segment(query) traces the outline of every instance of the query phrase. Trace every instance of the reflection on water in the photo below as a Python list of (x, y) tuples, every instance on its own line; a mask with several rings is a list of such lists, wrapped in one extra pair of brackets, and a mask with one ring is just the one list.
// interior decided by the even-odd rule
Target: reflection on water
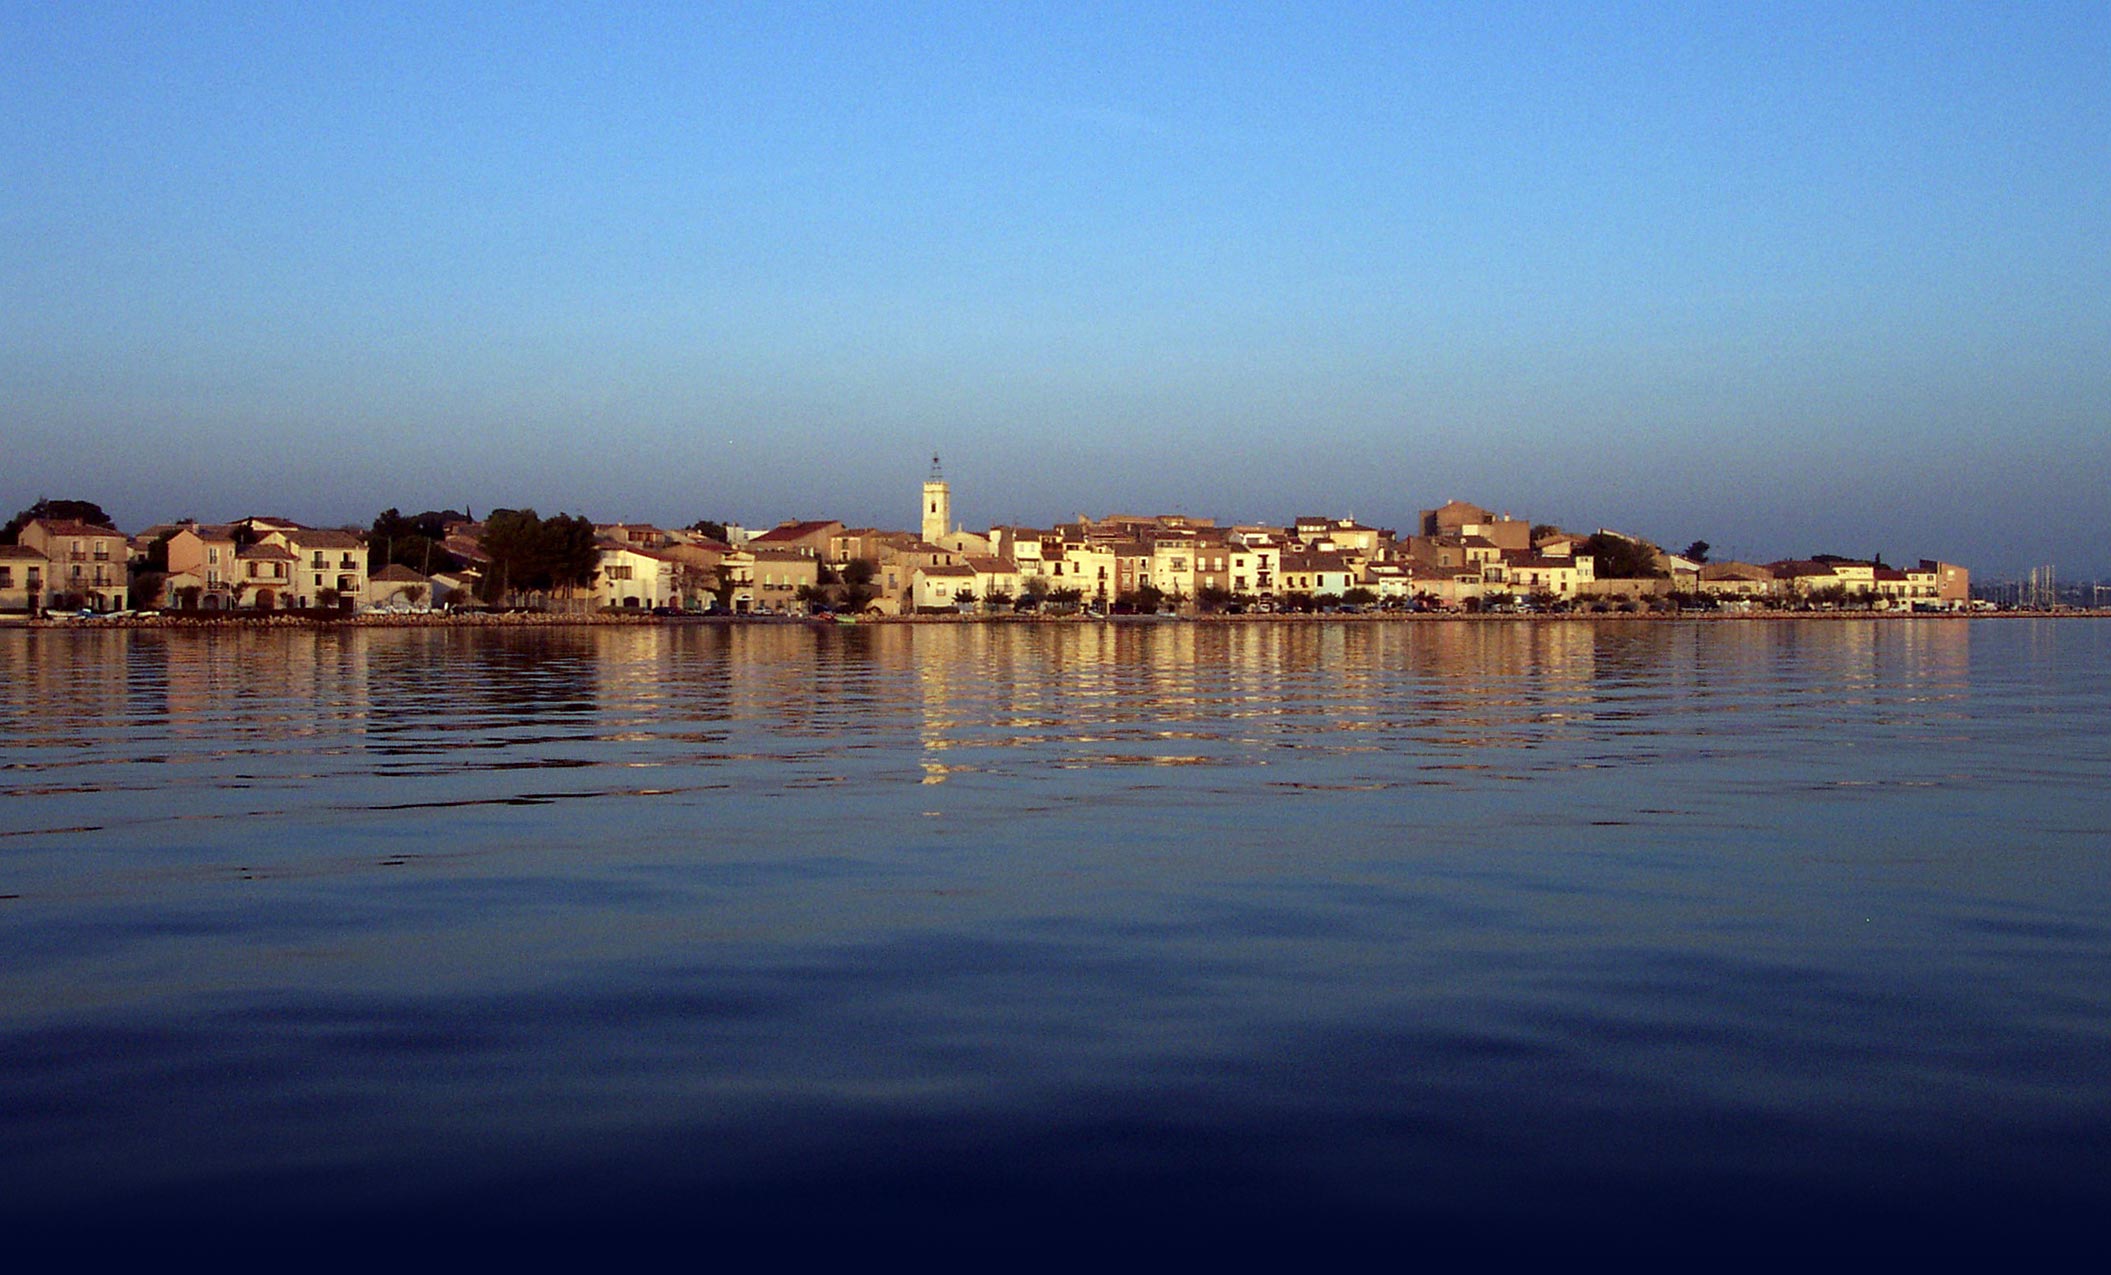
[(1181, 1212), (1201, 1224), (1360, 1227), (1554, 1220), (1617, 1226), (1672, 1208), (1695, 1226), (1797, 1204), (1806, 1217), (1998, 1232), (2024, 1211), (2052, 1226), (2104, 1203), (2107, 881), (2100, 860), (2111, 759), (2100, 625), (1934, 622), (1796, 624), (1187, 624), (0, 633), (0, 1108), (0, 1215), (309, 1219), (370, 1216), (660, 1220), (701, 1207), (721, 1226), (819, 1217), (846, 1227)]

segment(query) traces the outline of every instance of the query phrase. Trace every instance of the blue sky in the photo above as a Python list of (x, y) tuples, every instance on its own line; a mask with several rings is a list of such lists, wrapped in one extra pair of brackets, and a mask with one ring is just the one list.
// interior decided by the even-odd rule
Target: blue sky
[(124, 524), (260, 512), (363, 524), (381, 507), (530, 505), (611, 520), (820, 517), (906, 527), (931, 453), (943, 454), (962, 520), (1046, 522), (1084, 512), (1180, 510), (1246, 520), (1328, 511), (1396, 525), (1453, 496), (1585, 530), (1600, 525), (1767, 558), (1821, 551), (1946, 556), (1995, 574), (2048, 561), (2075, 575), (2111, 565), (2111, 4), (701, 6), (0, 4), (0, 507), (51, 495), (98, 499)]

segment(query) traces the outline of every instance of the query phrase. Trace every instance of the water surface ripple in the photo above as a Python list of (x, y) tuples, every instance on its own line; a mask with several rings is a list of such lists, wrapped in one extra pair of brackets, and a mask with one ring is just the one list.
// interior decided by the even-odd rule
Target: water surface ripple
[(479, 630), (0, 632), (0, 1219), (11, 1224), (657, 1226), (830, 1235), (1125, 1227), (1197, 1236), (1553, 1237), (1794, 1236), (2022, 1244), (2076, 1232), (2111, 1202), (2110, 728), (2101, 624), (1925, 622), (714, 627)]

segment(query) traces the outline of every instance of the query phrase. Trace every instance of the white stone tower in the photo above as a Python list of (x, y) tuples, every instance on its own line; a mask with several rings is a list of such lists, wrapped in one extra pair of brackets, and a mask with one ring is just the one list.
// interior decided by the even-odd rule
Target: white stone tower
[(941, 472), (938, 456), (934, 455), (930, 474), (923, 486), (922, 539), (935, 543), (952, 529), (950, 505), (950, 489)]

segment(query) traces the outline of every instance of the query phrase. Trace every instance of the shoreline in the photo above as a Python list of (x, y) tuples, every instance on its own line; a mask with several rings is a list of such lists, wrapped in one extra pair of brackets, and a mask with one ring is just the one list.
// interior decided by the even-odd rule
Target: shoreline
[(297, 614), (128, 615), (44, 617), (0, 616), (0, 628), (94, 631), (116, 629), (205, 630), (395, 628), (455, 628), (785, 626), (838, 629), (910, 625), (1068, 625), (1105, 623), (1129, 626), (1200, 624), (1335, 624), (1770, 623), (1812, 621), (1941, 621), (2111, 618), (2111, 609), (2075, 609), (2058, 611), (1992, 611), (1920, 612), (1898, 611), (1712, 611), (1512, 614), (1379, 612), (1363, 614), (1284, 613), (1175, 616), (1139, 615), (927, 615), (862, 617), (848, 624), (817, 617), (777, 616), (677, 616), (493, 612), (328, 616)]

